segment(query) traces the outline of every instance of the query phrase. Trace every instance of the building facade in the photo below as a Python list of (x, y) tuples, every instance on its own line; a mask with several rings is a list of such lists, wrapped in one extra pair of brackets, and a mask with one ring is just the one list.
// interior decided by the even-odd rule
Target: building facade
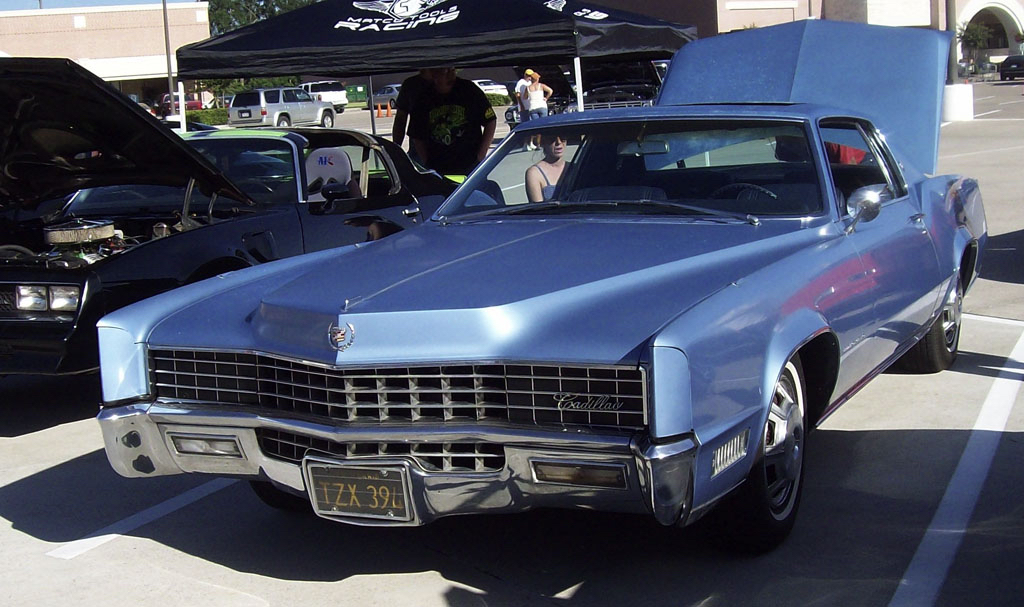
[[(686, 2), (675, 0), (647, 0), (638, 3), (633, 0), (592, 0), (596, 4), (641, 13), (675, 22), (696, 25), (700, 38), (751, 27), (760, 27), (810, 18), (850, 21), (882, 25), (920, 27), (946, 29), (946, 0), (690, 0)], [(979, 58), (1000, 61), (1008, 54), (1024, 54), (1024, 0), (956, 0), (953, 22), (957, 26), (972, 24), (984, 25), (991, 33), (989, 40), (978, 51)]]
[[(6, 11), (0, 9), (0, 55), (35, 57), (65, 57), (73, 60), (126, 93), (135, 95), (141, 100), (157, 99), (168, 90), (168, 70), (165, 44), (163, 6), (158, 2), (133, 5)], [(184, 45), (211, 37), (207, 2), (167, 3), (168, 28), (171, 53), (171, 72), (176, 75), (175, 50)]]

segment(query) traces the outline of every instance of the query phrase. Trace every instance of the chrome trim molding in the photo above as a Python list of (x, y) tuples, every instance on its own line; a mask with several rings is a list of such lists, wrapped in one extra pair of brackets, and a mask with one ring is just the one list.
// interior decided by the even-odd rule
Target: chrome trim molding
[[(409, 498), (414, 518), (410, 521), (377, 520), (360, 517), (327, 517), (356, 525), (419, 525), (454, 514), (519, 512), (542, 506), (651, 514), (665, 526), (684, 523), (689, 512), (697, 444), (689, 435), (672, 443), (653, 445), (641, 434), (631, 436), (508, 425), (463, 424), (445, 427), (379, 424), (374, 427), (328, 426), (307, 421), (264, 417), (244, 412), (174, 407), (164, 403), (138, 404), (101, 410), (99, 417), (107, 455), (114, 469), (124, 477), (141, 477), (196, 472), (266, 480), (299, 494), (308, 494), (302, 464), (268, 457), (260, 448), (256, 431), (267, 428), (344, 443), (424, 443), (432, 441), (456, 443), (468, 441), (499, 446), (504, 451), (505, 465), (499, 470), (485, 472), (426, 469), (412, 457), (371, 454), (353, 456), (309, 453), (304, 460), (317, 459), (362, 466), (401, 465), (408, 471)], [(624, 469), (625, 490), (534, 482), (531, 460), (571, 464), (575, 461)], [(173, 433), (235, 439), (245, 457), (235, 458), (175, 453), (169, 439)]]

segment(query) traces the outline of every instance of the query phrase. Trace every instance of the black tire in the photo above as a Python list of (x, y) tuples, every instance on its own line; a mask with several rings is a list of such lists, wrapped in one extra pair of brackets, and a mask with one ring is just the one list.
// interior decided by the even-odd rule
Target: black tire
[(729, 545), (735, 550), (748, 553), (763, 553), (775, 548), (784, 541), (791, 531), (795, 522), (803, 487), (804, 466), (807, 426), (806, 387), (798, 354), (788, 362), (779, 377), (772, 398), (772, 406), (757, 445), (757, 457), (744, 484), (721, 505), (723, 515), (718, 521)]
[(309, 499), (301, 497), (277, 488), (271, 483), (267, 481), (249, 481), (251, 488), (263, 503), (275, 509), (288, 512), (303, 513), (312, 513), (312, 508)]
[(924, 337), (901, 357), (892, 368), (897, 371), (922, 374), (939, 372), (949, 368), (957, 357), (962, 318), (963, 288), (962, 283), (959, 279), (946, 300), (940, 313)]
[(322, 116), (321, 121), (321, 126), (328, 129), (333, 128), (334, 124), (334, 117), (333, 113), (329, 111), (325, 111)]
[(281, 116), (277, 121), (277, 126), (282, 127), (287, 127), (291, 126), (290, 118), (287, 116)]
[(395, 100), (394, 99), (390, 99), (388, 103), (390, 108), (393, 110), (396, 108)]

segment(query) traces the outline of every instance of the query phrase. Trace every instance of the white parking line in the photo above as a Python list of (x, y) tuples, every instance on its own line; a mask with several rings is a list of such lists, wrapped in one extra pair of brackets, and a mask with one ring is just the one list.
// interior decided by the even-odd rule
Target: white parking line
[(940, 157), (941, 160), (945, 160), (970, 156), (973, 156), (981, 154), (1000, 153), (1000, 154), (1011, 151), (1024, 149), (1024, 146), (1011, 146), (1013, 147), (995, 149), (981, 150), (956, 154), (944, 155)]
[(47, 556), (63, 559), (72, 559), (135, 529), (156, 520), (237, 482), (235, 479), (219, 478), (206, 483), (92, 533), (83, 538), (63, 545), (47, 553)]
[(902, 579), (890, 603), (890, 607), (934, 605), (968, 527), (979, 496), (987, 477), (1022, 382), (1018, 371), (1024, 356), (1024, 334), (1022, 334), (989, 391), (960, 460), (929, 526)]
[(975, 98), (975, 101), (985, 100), (995, 98), (995, 96), (987, 96), (985, 97), (981, 97)]
[(1017, 100), (1015, 101), (1002, 102), (998, 104), (1001, 105), (1008, 105), (1013, 104), (1024, 103), (1024, 100)]
[(996, 113), (1003, 111), (1001, 110), (992, 110), (992, 111), (980, 113), (981, 114), (975, 114), (974, 118), (976, 118)]
[(999, 324), (1003, 324), (1020, 327), (1024, 328), (1024, 321), (1015, 319), (1011, 319), (996, 317), (979, 315), (968, 313), (963, 314), (963, 318), (966, 319)]

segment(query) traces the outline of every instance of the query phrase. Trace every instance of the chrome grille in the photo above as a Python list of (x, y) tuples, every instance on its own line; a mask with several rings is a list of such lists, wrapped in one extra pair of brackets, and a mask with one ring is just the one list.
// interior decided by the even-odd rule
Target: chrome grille
[(15, 293), (13, 286), (0, 285), (0, 313), (9, 312), (16, 312)]
[(514, 364), (477, 364), (351, 369), (329, 368), (261, 354), (186, 350), (151, 350), (150, 355), (151, 380), (157, 396), (162, 400), (221, 404), (274, 410), (326, 419), (332, 424), (406, 421), (412, 423), (505, 422), (540, 425), (579, 426), (616, 430), (633, 430), (646, 426), (644, 375), (638, 368), (563, 366)]
[(504, 446), (490, 443), (345, 443), (264, 428), (256, 431), (261, 450), (269, 457), (299, 464), (306, 454), (335, 455), (349, 459), (361, 457), (396, 457), (411, 458), (427, 471), (438, 472), (495, 472), (505, 468)]

